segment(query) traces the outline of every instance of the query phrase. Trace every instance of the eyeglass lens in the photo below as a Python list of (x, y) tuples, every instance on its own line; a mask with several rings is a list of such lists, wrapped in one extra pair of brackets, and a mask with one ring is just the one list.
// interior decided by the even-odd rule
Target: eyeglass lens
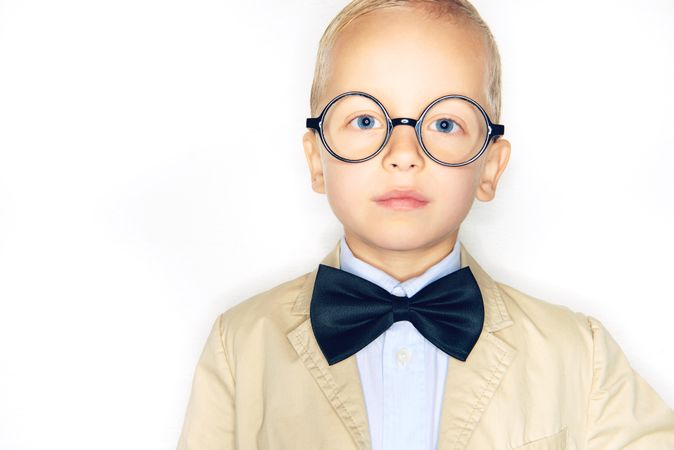
[[(437, 159), (446, 163), (459, 164), (469, 160), (481, 150), (487, 135), (487, 123), (480, 110), (469, 101), (459, 98), (448, 98), (435, 103), (427, 112), (420, 125), (421, 137), (424, 145), (430, 154)], [(378, 150), (386, 138), (387, 132), (387, 121), (383, 109), (373, 100), (362, 95), (350, 94), (339, 98), (326, 112), (323, 122), (323, 130), (324, 138), (331, 150), (343, 158), (356, 160), (368, 157)]]

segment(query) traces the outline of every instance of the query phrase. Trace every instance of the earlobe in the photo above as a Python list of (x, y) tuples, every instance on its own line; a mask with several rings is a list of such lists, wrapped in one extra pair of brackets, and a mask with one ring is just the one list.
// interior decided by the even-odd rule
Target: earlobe
[(480, 176), (480, 181), (476, 193), (476, 198), (482, 202), (490, 201), (494, 198), (498, 182), (501, 175), (504, 171), (507, 165), (509, 159), (511, 148), (510, 142), (504, 138), (500, 138), (491, 144), (485, 156), (485, 161)]
[(303, 137), (303, 146), (305, 155), (310, 173), (312, 188), (316, 193), (325, 193), (323, 170), (320, 154), (320, 149), (317, 142), (315, 133), (311, 130), (308, 130)]

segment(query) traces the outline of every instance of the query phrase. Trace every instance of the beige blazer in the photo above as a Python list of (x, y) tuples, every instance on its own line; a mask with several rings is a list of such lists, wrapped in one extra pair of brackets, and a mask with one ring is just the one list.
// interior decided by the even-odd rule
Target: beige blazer
[[(461, 245), (461, 267), (469, 266), (478, 283), (485, 303), (485, 324), (478, 341), (465, 362), (450, 357), (442, 406), (438, 450), (587, 450), (657, 450), (674, 449), (674, 412), (630, 366), (623, 352), (598, 320), (561, 306), (539, 300), (492, 279)], [(342, 450), (371, 449), (366, 409), (355, 355), (329, 367), (314, 338), (309, 317), (309, 307), (317, 269), (254, 296), (230, 308), (216, 319), (197, 365), (178, 450), (272, 449), (283, 450)], [(320, 263), (339, 268), (339, 242)]]

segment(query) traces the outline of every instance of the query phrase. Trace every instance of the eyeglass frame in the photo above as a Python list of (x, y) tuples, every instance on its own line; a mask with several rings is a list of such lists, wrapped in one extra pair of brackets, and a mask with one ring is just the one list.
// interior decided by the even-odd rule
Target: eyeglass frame
[[(373, 158), (378, 155), (388, 142), (395, 126), (400, 125), (414, 126), (417, 139), (425, 154), (433, 161), (444, 166), (454, 167), (467, 165), (478, 159), (484, 152), (493, 138), (497, 138), (504, 135), (504, 125), (493, 123), (484, 109), (480, 104), (471, 98), (463, 95), (453, 94), (442, 96), (431, 102), (424, 110), (418, 119), (408, 118), (391, 118), (388, 112), (382, 103), (372, 95), (361, 91), (348, 91), (334, 97), (323, 109), (318, 117), (306, 118), (306, 127), (311, 129), (318, 130), (321, 141), (330, 154), (334, 157), (344, 162), (355, 163), (363, 162)], [(459, 98), (467, 101), (476, 106), (484, 118), (487, 125), (487, 132), (480, 151), (467, 161), (460, 163), (446, 163), (434, 157), (426, 147), (421, 136), (421, 125), (428, 111), (438, 102), (452, 98)], [(374, 101), (383, 110), (387, 123), (387, 132), (384, 141), (376, 151), (367, 157), (355, 160), (342, 157), (336, 154), (326, 142), (323, 131), (323, 121), (328, 110), (338, 100), (345, 96), (354, 94), (366, 97)]]

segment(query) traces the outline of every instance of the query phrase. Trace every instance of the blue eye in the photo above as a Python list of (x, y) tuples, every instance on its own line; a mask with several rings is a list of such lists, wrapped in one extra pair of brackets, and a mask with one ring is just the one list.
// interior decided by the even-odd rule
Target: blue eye
[(351, 123), (355, 122), (356, 128), (363, 130), (371, 129), (375, 127), (376, 120), (373, 116), (367, 115), (361, 115), (352, 120)]
[(440, 131), (444, 133), (450, 133), (456, 129), (457, 128), (461, 128), (453, 120), (449, 119), (441, 119), (434, 122), (432, 123), (438, 124), (435, 128), (435, 130)]

